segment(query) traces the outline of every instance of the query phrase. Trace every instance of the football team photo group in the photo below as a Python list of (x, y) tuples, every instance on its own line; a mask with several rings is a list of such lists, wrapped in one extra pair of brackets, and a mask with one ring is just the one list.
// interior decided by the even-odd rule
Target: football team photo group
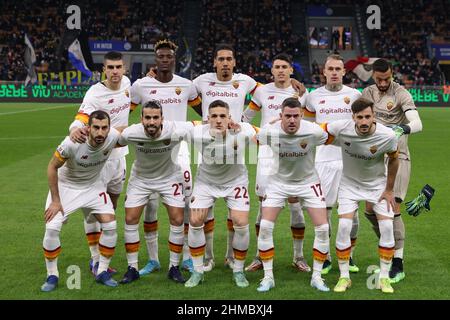
[[(411, 24), (418, 24), (428, 38), (408, 33), (407, 23), (394, 13), (398, 5), (366, 1), (351, 9), (352, 1), (339, 1), (335, 4), (268, 0), (258, 3), (199, 1), (156, 2), (154, 15), (143, 20), (137, 30), (133, 26), (149, 8), (132, 7), (120, 0), (105, 4), (105, 22), (98, 11), (103, 1), (82, 5), (80, 30), (69, 25), (78, 23), (77, 6), (62, 5), (69, 15), (60, 17), (51, 3), (46, 14), (36, 7), (33, 17), (17, 16), (24, 24), (15, 27), (9, 15), (2, 16), (0, 80), (0, 100), (15, 90), (29, 97), (44, 88), (85, 91), (70, 104), (21, 102), (0, 103), (0, 120), (5, 153), (0, 168), (6, 188), (3, 193), (5, 249), (12, 258), (5, 268), (26, 260), (23, 270), (14, 271), (21, 283), (3, 297), (7, 299), (372, 299), (448, 299), (448, 266), (445, 209), (448, 172), (448, 89), (450, 63), (437, 53), (436, 38), (443, 48), (450, 35), (446, 29), (445, 1), (405, 4), (404, 12), (415, 12)], [(87, 31), (96, 72), (87, 61), (80, 34)], [(50, 36), (63, 22), (65, 30), (53, 43)], [(198, 25), (184, 23), (199, 8)], [(39, 27), (43, 40), (33, 31), (44, 14), (45, 27)], [(68, 48), (64, 42), (73, 30), (78, 36)], [(20, 195), (33, 194), (27, 205), (21, 204)], [(442, 107), (426, 107), (428, 103), (436, 103), (442, 92)], [(14, 3), (8, 0), (7, 9), (19, 10)], [(123, 35), (127, 41), (123, 48), (117, 45)], [(150, 47), (136, 47), (137, 38)], [(19, 223), (18, 214), (31, 217)], [(22, 233), (28, 240), (20, 245)]]

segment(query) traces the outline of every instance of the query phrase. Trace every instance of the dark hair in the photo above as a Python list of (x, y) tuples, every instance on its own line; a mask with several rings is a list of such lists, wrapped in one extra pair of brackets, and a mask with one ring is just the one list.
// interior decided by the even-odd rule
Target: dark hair
[(325, 63), (325, 65), (328, 61), (329, 60), (338, 60), (343, 62), (344, 64), (344, 59), (341, 55), (337, 54), (332, 54), (328, 56), (327, 57)]
[(167, 48), (173, 50), (175, 53), (178, 48), (178, 46), (173, 42), (169, 40), (165, 39), (163, 40), (157, 41), (154, 47), (154, 51), (156, 52), (158, 50), (162, 48)]
[(214, 54), (214, 58), (216, 58), (218, 54), (218, 51), (223, 50), (227, 50), (232, 52), (234, 58), (234, 49), (231, 45), (227, 44), (218, 44), (215, 49)]
[(160, 102), (156, 100), (150, 100), (142, 106), (141, 115), (143, 115), (144, 111), (144, 109), (155, 109), (160, 110), (162, 116), (163, 111), (162, 110), (162, 106)]
[(298, 98), (291, 97), (286, 99), (282, 102), (281, 108), (283, 112), (286, 107), (293, 108), (297, 108), (301, 109), (303, 107), (298, 99)]
[(90, 126), (92, 125), (93, 119), (104, 120), (104, 119), (108, 119), (108, 125), (110, 125), (110, 116), (105, 111), (99, 110), (95, 110), (97, 111), (92, 112), (89, 117), (88, 124)]
[(290, 66), (292, 66), (292, 60), (290, 56), (288, 54), (284, 53), (279, 53), (281, 54), (277, 54), (273, 59), (273, 61), (278, 60), (282, 60), (288, 63), (289, 63)]
[(107, 52), (104, 56), (104, 61), (109, 60), (117, 61), (118, 60), (122, 60), (123, 58), (122, 53), (114, 51), (109, 51), (111, 52)]
[(220, 100), (216, 100), (212, 102), (211, 103), (208, 108), (208, 111), (214, 108), (219, 107), (223, 107), (227, 109), (229, 112), (229, 108), (230, 109), (228, 104), (224, 101)]
[(369, 107), (373, 110), (374, 103), (364, 98), (359, 98), (352, 103), (351, 108), (353, 114), (360, 112)]
[(375, 61), (372, 66), (373, 72), (380, 72), (384, 73), (391, 69), (392, 72), (392, 65), (388, 60), (381, 58)]

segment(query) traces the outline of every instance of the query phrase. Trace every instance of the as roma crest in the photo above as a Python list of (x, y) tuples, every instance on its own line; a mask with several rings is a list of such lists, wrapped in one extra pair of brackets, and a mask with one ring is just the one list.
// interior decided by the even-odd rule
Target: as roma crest
[(347, 104), (351, 103), (350, 102), (350, 98), (346, 96), (344, 99), (344, 102)]
[(394, 103), (391, 101), (390, 100), (387, 104), (387, 110), (391, 110), (394, 106)]
[(175, 93), (178, 95), (180, 95), (182, 91), (180, 87), (176, 87), (175, 89)]
[(307, 140), (303, 140), (300, 142), (300, 146), (304, 149), (307, 147), (308, 143), (308, 141)]
[(232, 82), (232, 86), (236, 89), (240, 88), (239, 87), (239, 82), (235, 80), (235, 81)]
[(125, 90), (125, 94), (128, 99), (130, 95), (128, 90)]
[(374, 146), (370, 147), (369, 151), (373, 154), (375, 154), (377, 152), (378, 148), (377, 146)]

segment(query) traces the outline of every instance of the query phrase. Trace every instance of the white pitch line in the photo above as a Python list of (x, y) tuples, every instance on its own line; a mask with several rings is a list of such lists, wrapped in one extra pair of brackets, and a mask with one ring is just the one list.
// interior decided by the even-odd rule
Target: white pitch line
[(44, 108), (46, 107), (35, 109), (26, 110), (16, 111), (10, 112), (0, 113), (0, 116), (7, 115), (17, 114), (21, 113), (34, 112), (51, 110), (56, 109), (66, 108), (71, 107), (75, 107), (73, 106), (53, 106), (55, 107), (50, 107)]
[(37, 140), (54, 139), (58, 138), (61, 139), (65, 137), (66, 136), (30, 136), (26, 137), (0, 137), (0, 141), (20, 140)]

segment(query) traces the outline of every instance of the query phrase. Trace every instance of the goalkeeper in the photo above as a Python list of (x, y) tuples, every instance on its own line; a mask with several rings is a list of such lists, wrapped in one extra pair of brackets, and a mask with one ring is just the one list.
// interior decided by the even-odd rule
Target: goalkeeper
[[(374, 108), (376, 121), (385, 125), (392, 127), (399, 139), (398, 145), (399, 151), (399, 167), (394, 186), (394, 192), (396, 203), (394, 210), (394, 224), (395, 252), (394, 257), (389, 275), (392, 283), (396, 283), (402, 280), (405, 276), (403, 269), (403, 254), (405, 233), (405, 229), (400, 210), (400, 205), (404, 200), (406, 195), (410, 177), (411, 166), (408, 145), (408, 135), (422, 131), (422, 122), (411, 95), (404, 87), (393, 81), (393, 73), (392, 66), (386, 59), (378, 59), (373, 64), (373, 73), (372, 77), (375, 83), (362, 91), (362, 97), (374, 102)], [(376, 233), (379, 237), (379, 230), (377, 221), (375, 215), (368, 215), (366, 211), (366, 216), (371, 222)]]

